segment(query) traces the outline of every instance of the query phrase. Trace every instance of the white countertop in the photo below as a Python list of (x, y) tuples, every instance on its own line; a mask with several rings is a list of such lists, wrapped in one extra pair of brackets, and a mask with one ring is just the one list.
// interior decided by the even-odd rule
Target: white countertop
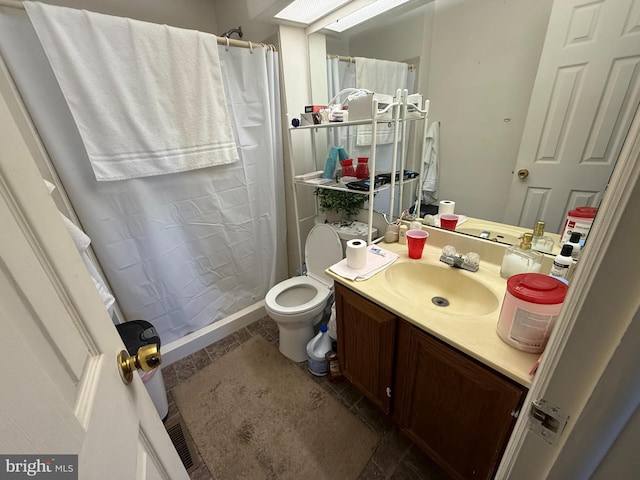
[[(352, 281), (342, 278), (329, 270), (325, 271), (333, 279), (418, 327), (526, 387), (530, 387), (533, 378), (529, 372), (538, 359), (539, 354), (526, 353), (512, 347), (501, 340), (496, 331), (500, 310), (506, 289), (506, 280), (499, 276), (500, 265), (483, 260), (483, 243), (478, 243), (473, 250), (481, 254), (480, 269), (474, 273), (459, 269), (454, 269), (461, 275), (467, 275), (481, 282), (495, 293), (499, 300), (499, 307), (489, 314), (480, 316), (459, 316), (448, 314), (446, 310), (432, 305), (429, 298), (419, 298), (420, 291), (416, 291), (417, 301), (411, 302), (389, 290), (383, 271), (364, 281)], [(456, 245), (463, 241), (456, 234), (443, 240), (441, 234), (425, 226), (434, 236), (441, 236), (432, 242), (430, 237), (420, 260), (408, 259), (407, 245), (379, 243), (379, 247), (395, 252), (400, 256), (395, 262), (419, 262), (435, 264), (448, 268), (445, 264), (439, 261), (443, 241), (454, 245), (462, 253), (468, 253)], [(489, 257), (497, 255), (484, 255)]]

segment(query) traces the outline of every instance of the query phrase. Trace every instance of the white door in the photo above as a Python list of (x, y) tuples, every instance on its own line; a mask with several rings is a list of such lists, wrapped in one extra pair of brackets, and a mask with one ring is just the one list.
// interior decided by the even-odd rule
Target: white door
[[(532, 228), (537, 220), (545, 220), (547, 231), (559, 233), (567, 212), (577, 206), (597, 206), (609, 179), (640, 98), (640, 35), (639, 30), (640, 0), (555, 0), (553, 7), (527, 117), (503, 222)], [(528, 172), (528, 176), (519, 179), (518, 172)]]
[[(7, 105), (4, 96), (0, 95), (0, 259), (0, 350), (2, 359), (0, 397), (0, 454), (44, 455), (43, 462), (64, 454), (79, 454), (78, 471), (80, 479), (187, 479), (187, 474), (138, 375), (130, 385), (125, 385), (119, 375), (116, 358), (123, 345), (47, 192)], [(0, 477), (4, 478), (9, 465), (0, 463)]]

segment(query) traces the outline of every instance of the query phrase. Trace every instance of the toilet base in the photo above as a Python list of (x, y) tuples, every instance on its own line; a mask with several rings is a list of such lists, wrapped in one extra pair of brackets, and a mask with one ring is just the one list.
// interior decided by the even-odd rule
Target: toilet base
[(315, 332), (314, 327), (323, 315), (319, 315), (314, 321), (297, 325), (293, 328), (283, 326), (278, 323), (279, 335), (279, 349), (281, 353), (294, 362), (299, 363), (307, 360), (307, 356), (306, 347), (308, 343), (313, 337)]

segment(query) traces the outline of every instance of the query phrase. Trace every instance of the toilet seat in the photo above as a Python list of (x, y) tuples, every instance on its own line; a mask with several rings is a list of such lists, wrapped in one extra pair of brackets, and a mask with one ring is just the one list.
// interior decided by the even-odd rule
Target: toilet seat
[[(298, 276), (286, 280), (278, 284), (269, 290), (265, 298), (265, 302), (274, 313), (285, 315), (298, 315), (314, 309), (320, 305), (325, 303), (331, 292), (330, 288), (325, 284), (307, 276)], [(284, 305), (278, 302), (278, 296), (291, 290), (304, 288), (315, 289), (315, 295), (303, 303), (290, 306)]]
[[(343, 251), (339, 236), (329, 225), (321, 224), (313, 227), (309, 233), (305, 245), (305, 259), (308, 271), (307, 275), (290, 278), (279, 283), (270, 289), (265, 296), (265, 304), (267, 309), (277, 314), (284, 315), (300, 315), (323, 306), (332, 292), (333, 280), (323, 272), (343, 258)], [(290, 293), (286, 300), (282, 296), (282, 301), (278, 301), (280, 296)], [(296, 298), (297, 293), (300, 298), (299, 302)], [(302, 291), (306, 288), (312, 291)]]

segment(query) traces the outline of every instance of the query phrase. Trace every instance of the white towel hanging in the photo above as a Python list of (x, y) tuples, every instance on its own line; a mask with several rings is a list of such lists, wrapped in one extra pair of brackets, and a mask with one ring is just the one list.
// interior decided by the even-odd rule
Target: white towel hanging
[(74, 9), (24, 1), (25, 8), (47, 55), (80, 132), (97, 180), (106, 181), (172, 173), (235, 162), (238, 155), (228, 115), (218, 55), (217, 38), (211, 34)]
[(423, 160), (424, 164), (424, 181), (422, 187), (423, 204), (428, 205), (437, 203), (438, 197), (438, 183), (439, 137), (439, 122), (433, 122), (429, 127), (426, 135), (425, 142), (426, 146)]

